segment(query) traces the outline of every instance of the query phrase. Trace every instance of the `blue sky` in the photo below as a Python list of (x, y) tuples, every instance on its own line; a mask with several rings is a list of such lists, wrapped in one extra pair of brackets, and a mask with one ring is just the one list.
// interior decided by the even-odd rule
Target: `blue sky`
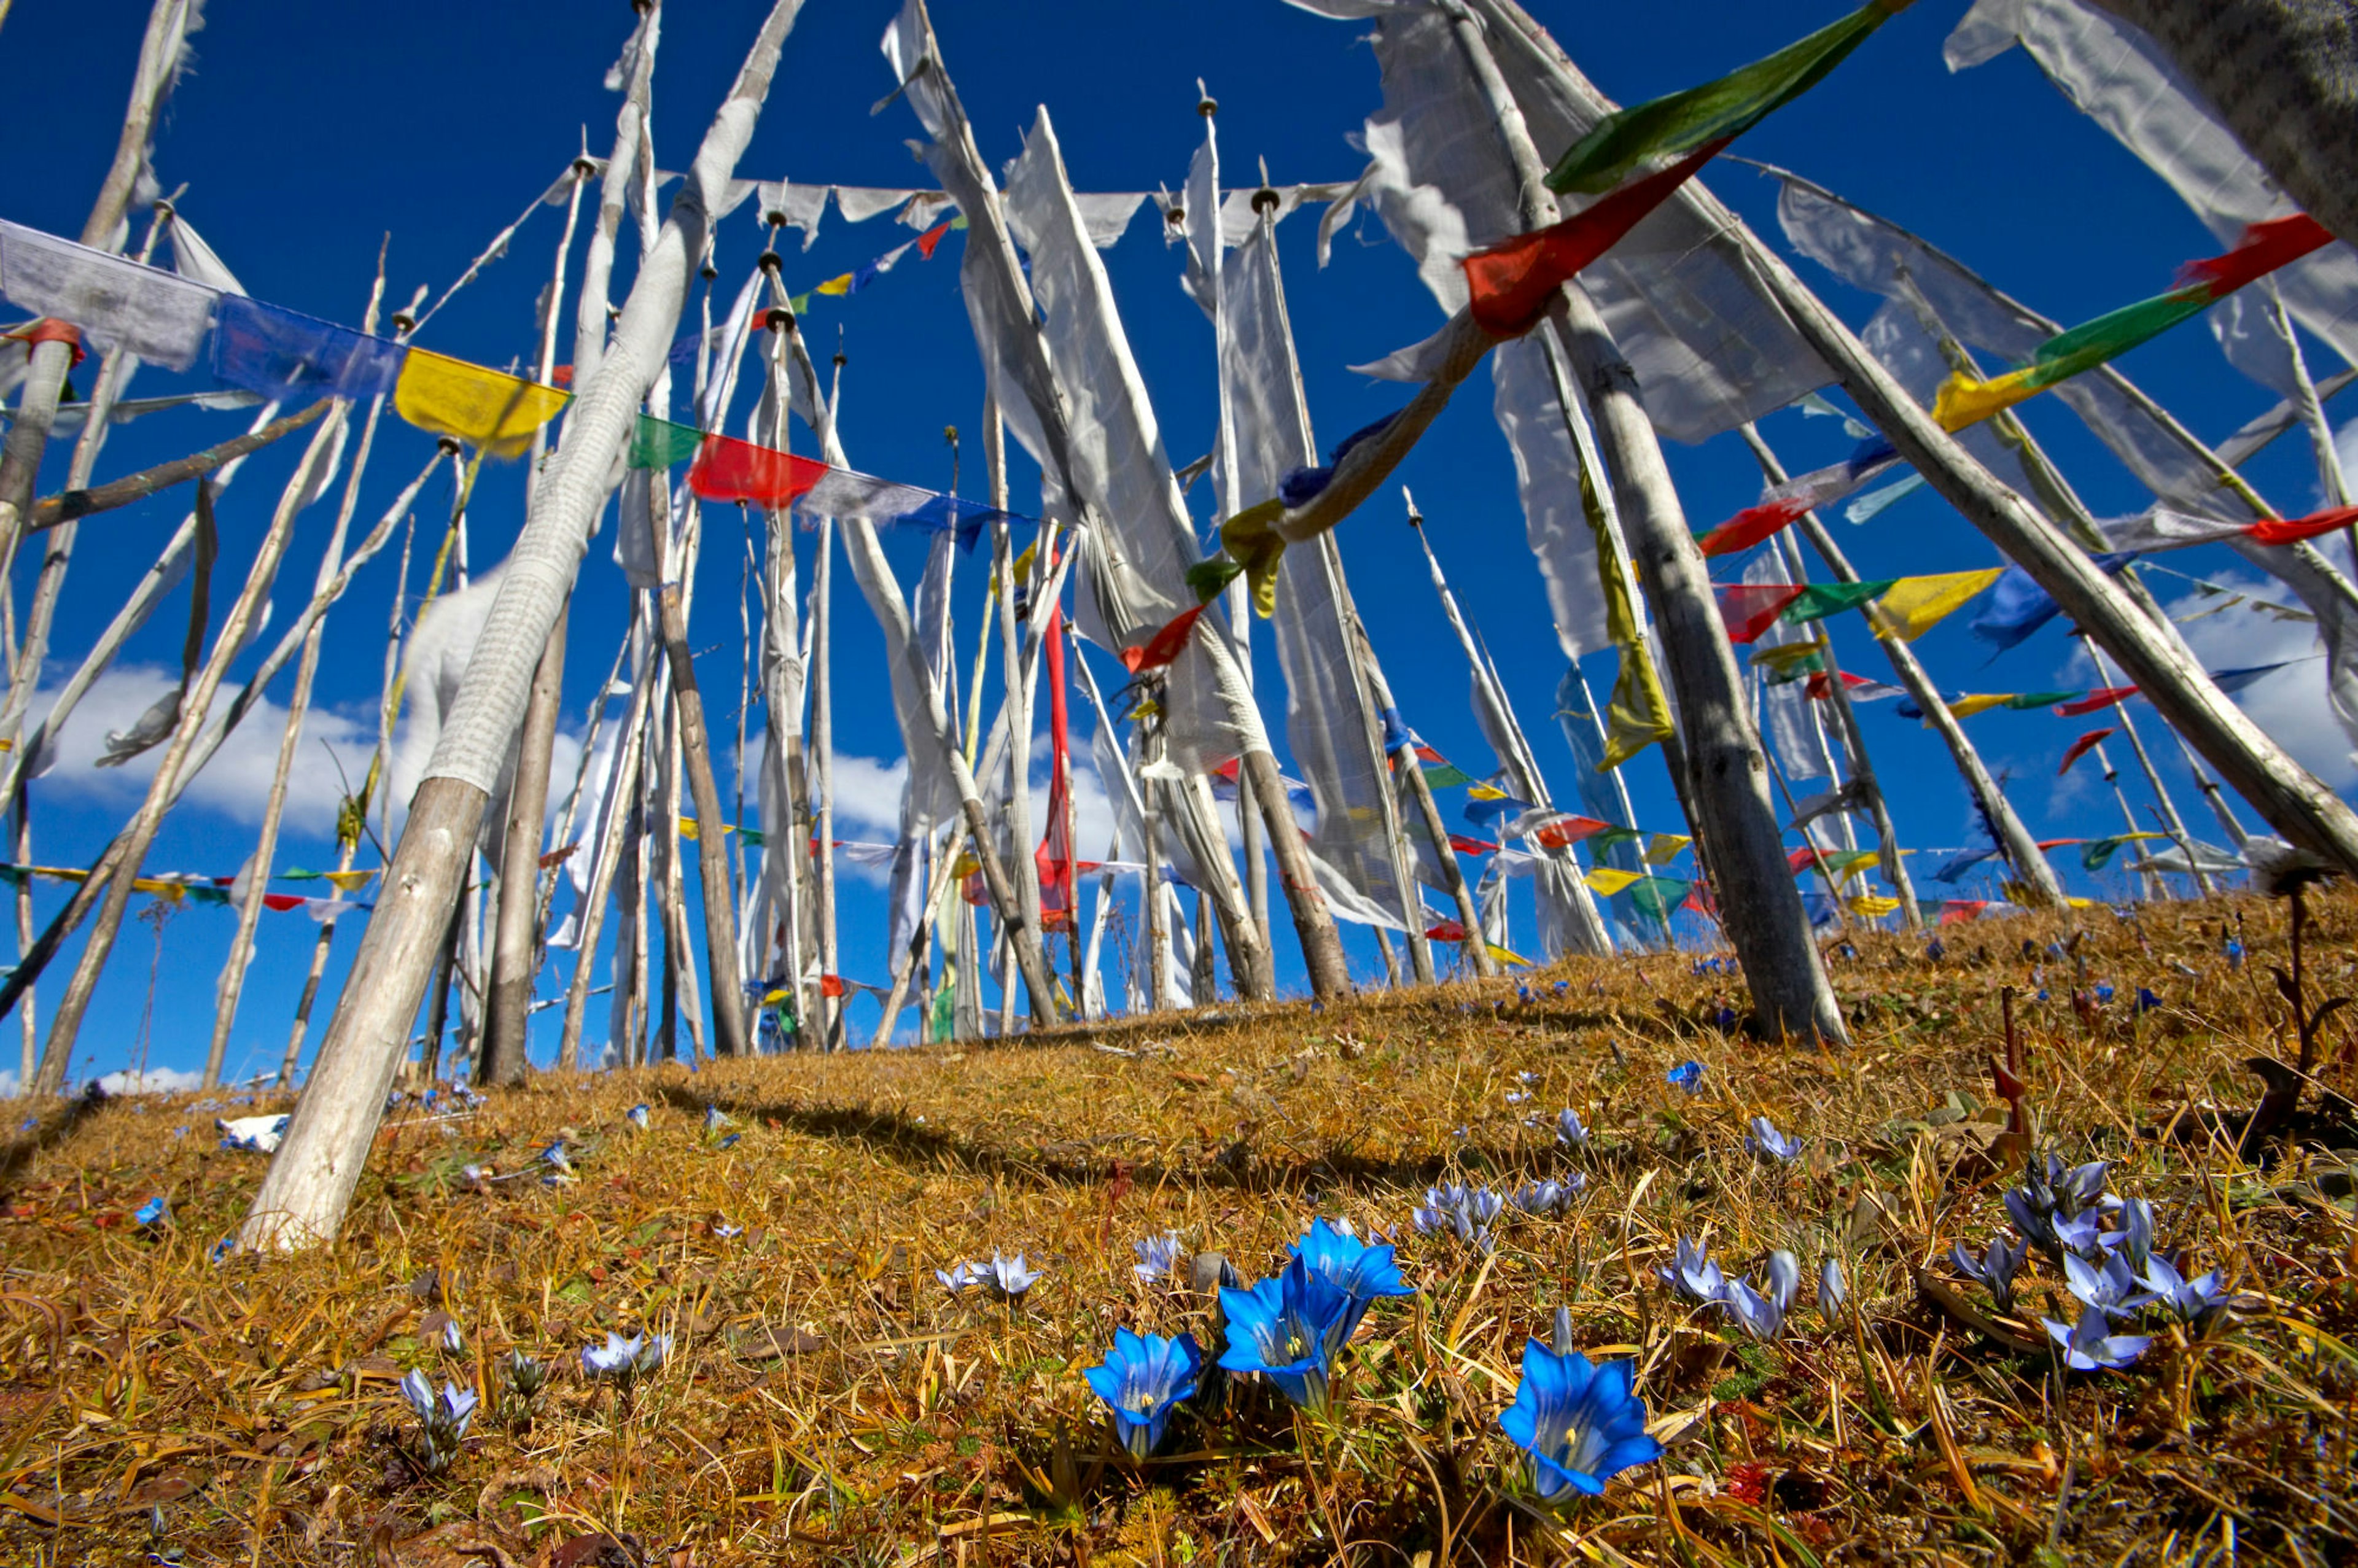
[[(357, 323), (380, 243), (388, 243), (388, 296), (440, 288), (588, 143), (602, 155), (619, 101), (600, 84), (632, 23), (627, 5), (414, 3), (362, 27), (345, 7), (216, 0), (157, 136), (157, 167), (189, 219), (258, 298)], [(1749, 135), (1738, 150), (1798, 170), (1927, 235), (2039, 309), (2069, 322), (2161, 289), (2179, 262), (2216, 248), (2169, 190), (2059, 97), (2019, 53), (1952, 78), (1939, 55), (1959, 0), (1927, 0), (1896, 19), (1823, 87)], [(1346, 140), (1379, 101), (1365, 31), (1263, 0), (1033, 1), (1020, 7), (940, 5), (936, 27), (989, 160), (1002, 163), (1044, 102), (1079, 189), (1178, 189), (1199, 137), (1196, 78), (1216, 94), (1228, 184), (1246, 183), (1259, 157), (1277, 182), (1350, 179), (1361, 163)], [(844, 440), (867, 471), (942, 488), (950, 479), (943, 427), (979, 429), (981, 384), (956, 284), (956, 237), (930, 265), (914, 257), (856, 299), (819, 303), (805, 319), (816, 348), (845, 348)], [(1523, 536), (1511, 462), (1484, 394), (1460, 397), (1403, 468), (1462, 598), (1485, 634), (1559, 797), (1569, 797), (1571, 756), (1549, 720), (1561, 665)], [(0, 215), (58, 233), (78, 232), (114, 142), (146, 5), (23, 0), (0, 41), (23, 61), (0, 140)], [(810, 182), (923, 187), (906, 106), (869, 111), (893, 85), (875, 44), (899, 0), (814, 0), (798, 23), (741, 175)], [(1309, 211), (1281, 231), (1293, 315), (1318, 434), (1327, 443), (1399, 405), (1401, 390), (1345, 371), (1426, 335), (1439, 316), (1403, 255), (1368, 218), (1344, 232), (1322, 272)], [(1627, 103), (1714, 75), (1831, 18), (1835, 8), (1685, 0), (1602, 9), (1540, 0), (1532, 7), (1604, 90)], [(1408, 718), (1430, 741), (1478, 773), (1493, 764), (1469, 714), (1465, 675), (1390, 488), (1339, 535), (1353, 589)], [(334, 616), (280, 866), (331, 864), (336, 755), (355, 777), (365, 763), (396, 551), (364, 570)], [(1148, 209), (1106, 261), (1174, 461), (1208, 449), (1215, 416), (1210, 336)], [(146, 773), (96, 773), (80, 762), (152, 697), (182, 633), (183, 596), (146, 629), (34, 804), (37, 862), (86, 864), (135, 804)], [(837, 742), (849, 781), (842, 837), (889, 837), (893, 732), (874, 631), (848, 580), (838, 585)], [(657, 161), (684, 165), (766, 7), (728, 0), (668, 15), (654, 89)], [(284, 709), (265, 708), (163, 830), (149, 866), (227, 875), (250, 851)], [(492, 365), (526, 354), (563, 211), (541, 208), (504, 258), (429, 326), (425, 346)], [(2117, 811), (2088, 770), (2058, 786), (2054, 761), (2080, 724), (2000, 711), (1973, 720), (1973, 734), (2042, 837), (2117, 831)], [(61, 680), (179, 518), (185, 492), (85, 524), (55, 641)], [(200, 1063), (233, 915), (192, 908), (164, 922), (148, 1061), (178, 1068)], [(1864, 715), (1905, 843), (1930, 849), (1963, 842), (1967, 806), (1936, 741), (1885, 707)], [(2230, 372), (2199, 324), (2135, 353), (2125, 368), (2214, 441), (2274, 400)], [(1927, 492), (1844, 536), (1868, 578), (1992, 565), (1992, 548)], [(739, 674), (739, 521), (724, 508), (709, 514), (693, 641), (717, 731), (733, 731)], [(265, 914), (228, 1064), (260, 1071), (283, 1051), (314, 931), (299, 915)], [(2089, 684), (2055, 626), (1989, 666), (1959, 620), (1918, 645), (1945, 687), (2007, 690)], [(575, 602), (565, 725), (576, 733), (623, 625), (610, 521), (592, 547)], [(134, 925), (118, 946), (72, 1066), (76, 1077), (124, 1065), (139, 1047), (152, 937)], [(1706, 527), (1756, 497), (1758, 470), (1733, 436), (1669, 453), (1692, 524)], [(2136, 510), (2147, 498), (2060, 406), (2031, 405), (2027, 416), (2100, 515)], [(2340, 738), (2321, 732), (2315, 665), (2257, 690), (2254, 710), (2341, 787), (2353, 780)], [(116, 430), (99, 466), (105, 479), (222, 438), (243, 416), (175, 411)], [(832, 212), (815, 248), (786, 247), (788, 286), (799, 292), (910, 237), (885, 219), (853, 227)], [(224, 572), (242, 571), (295, 453), (258, 458), (223, 502)], [(522, 522), (523, 468), (487, 470), (469, 521), (475, 568), (498, 560)], [(2304, 633), (2232, 614), (2203, 622), (2200, 647), (2215, 667), (2266, 662)], [(844, 972), (882, 979), (882, 897), (847, 881)], [(427, 456), (427, 438), (389, 421), (360, 507), (370, 519)], [(1832, 421), (1783, 413), (1764, 427), (1796, 470), (1834, 460), (1850, 444)], [(2285, 512), (2317, 503), (2307, 444), (2292, 439), (2249, 470)], [(1769, 184), (1740, 167), (1717, 168), (1708, 182), (1777, 243)], [(319, 507), (305, 521), (276, 590), (282, 622), (310, 577), (330, 514)], [(722, 304), (762, 245), (751, 202), (719, 231)], [(1676, 831), (1681, 819), (1657, 760), (1632, 768), (1641, 825)], [(980, 557), (961, 564), (957, 616), (967, 646), (981, 582)], [(2172, 557), (2170, 567), (2242, 582), (2233, 557), (2211, 550)], [(1847, 668), (1887, 673), (1853, 618), (1838, 630)], [(1804, 263), (1801, 270), (1855, 322), (1870, 305)], [(438, 481), (420, 503), (420, 540), (438, 538), (449, 495)], [(1281, 680), (1266, 634), (1256, 640), (1272, 716)], [(360, 937), (350, 921), (337, 935), (330, 994)], [(39, 989), (43, 1026), (70, 968), (60, 960)], [(554, 1050), (556, 1012), (535, 1019), (535, 1054)], [(888, 545), (909, 583), (922, 544)], [(147, 371), (134, 394), (178, 390), (170, 374)], [(1037, 487), (1019, 462), (1014, 503), (1029, 508)], [(45, 883), (35, 901), (44, 921), (64, 894)], [(60, 482), (61, 442), (42, 487)]]

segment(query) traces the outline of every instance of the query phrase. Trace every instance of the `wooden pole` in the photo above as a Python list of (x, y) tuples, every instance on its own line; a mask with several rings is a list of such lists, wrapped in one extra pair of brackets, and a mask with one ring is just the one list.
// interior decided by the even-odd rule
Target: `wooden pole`
[[(557, 1062), (560, 1071), (576, 1068), (597, 949), (602, 931), (609, 892), (624, 855), (624, 837), (633, 825), (647, 718), (653, 708), (653, 672), (643, 665), (624, 718), (601, 838), (593, 848), (590, 884), (577, 906), (578, 946), (576, 965), (568, 987)], [(610, 971), (618, 994), (626, 985), (631, 958), (619, 943)]]
[(328, 411), (332, 400), (324, 398), (296, 413), (269, 420), (246, 433), (190, 455), (92, 488), (70, 488), (36, 503), (28, 532), (44, 531), (94, 514), (138, 503), (182, 482), (200, 478), (266, 447), (317, 420)]
[[(1842, 1044), (1847, 1034), (1783, 852), (1779, 826), (1766, 787), (1765, 759), (1745, 708), (1741, 681), (1708, 581), (1630, 371), (1585, 290), (1575, 280), (1562, 288), (1550, 315), (1589, 409), (1635, 565), (1659, 626), (1679, 702), (1699, 815), (1712, 847), (1724, 924), (1748, 981), (1759, 1026), (1767, 1035)], [(1520, 190), (1525, 228), (1541, 229), (1559, 216), (1528, 131), (1475, 19), (1462, 12), (1454, 24), (1469, 67), (1489, 103)]]
[(239, 598), (232, 607), (204, 665), (192, 684), (179, 719), (140, 808), (122, 835), (122, 850), (108, 876), (98, 918), (50, 1028), (40, 1067), (44, 1093), (59, 1091), (78, 1032), (134, 891), (133, 882), (172, 799), (174, 780), (196, 740), (229, 665), (239, 650), (276, 574), (307, 492), (315, 482), (341, 437), (345, 409), (339, 407), (319, 426), (287, 488)]
[(777, 0), (709, 132), (653, 250), (642, 264), (611, 350), (581, 388), (558, 448), (534, 492), (532, 508), (425, 782), (420, 785), (365, 938), (302, 1100), (249, 1212), (241, 1244), (287, 1248), (330, 1238), (339, 1229), (378, 1121), (438, 935), (460, 882), (493, 781), (518, 730), (529, 680), (604, 500), (637, 411), (664, 361), (685, 298), (687, 272), (702, 253), (709, 219), (751, 135), (800, 0)]
[[(659, 590), (663, 639), (671, 674), (672, 697), (688, 784), (697, 813), (699, 881), (716, 1055), (737, 1056), (750, 1054), (746, 1037), (724, 819), (711, 763), (706, 719), (687, 640), (687, 625), (680, 588), (669, 583)], [(657, 560), (661, 560), (661, 540), (657, 535)]]
[[(2033, 907), (2065, 908), (2064, 892), (2051, 866), (1991, 774), (1908, 643), (1885, 635), (1869, 623), (1892, 668), (1930, 726), (1940, 735), (1974, 800), (1996, 831), (1998, 841)], [(1821, 519), (1812, 512), (1795, 524), (1839, 582), (1853, 583), (1862, 580)], [(1753, 426), (1747, 424), (1739, 429), (1770, 482), (1784, 482), (1785, 468)]]
[[(291, 770), (310, 702), (325, 628), (325, 614), (315, 619), (304, 639), (249, 879), (230, 954), (222, 971), (214, 1025), (200, 1087), (209, 1090), (216, 1087), (235, 1018), (272, 871)], [(328, 592), (341, 567), (344, 538), (356, 505), (385, 399), (381, 395), (373, 399), (365, 419), (335, 524), (321, 557), (314, 594)], [(384, 286), (381, 264), (361, 330), (373, 333)]]
[[(143, 38), (127, 107), (112, 163), (80, 235), (81, 244), (104, 251), (119, 251), (124, 241), (117, 235), (146, 158), (161, 102), (175, 82), (186, 35), (198, 9), (197, 0), (155, 0)], [(34, 345), (5, 445), (0, 445), (0, 582), (10, 574), (23, 523), (31, 509), (34, 486), (73, 351), (67, 343), (54, 341)]]
[[(835, 519), (822, 519), (814, 568), (811, 693), (811, 733), (817, 785), (813, 816), (817, 846), (817, 911), (819, 961), (822, 976), (839, 976), (836, 905), (832, 755), (831, 584)], [(827, 1049), (841, 1049), (844, 1037), (844, 997), (820, 1001)]]

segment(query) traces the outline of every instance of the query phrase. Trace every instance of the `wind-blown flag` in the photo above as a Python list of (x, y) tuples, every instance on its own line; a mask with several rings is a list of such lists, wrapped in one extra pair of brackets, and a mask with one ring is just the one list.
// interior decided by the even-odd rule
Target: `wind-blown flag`
[[(1842, 677), (1846, 694), (1853, 705), (1906, 697), (1904, 688), (1843, 671)], [(1831, 693), (1830, 683), (1823, 671), (1810, 676), (1806, 693), (1812, 699), (1827, 700)]]
[(1910, 0), (1877, 0), (1776, 52), (1714, 81), (1616, 111), (1603, 118), (1562, 156), (1545, 180), (1554, 191), (1593, 193), (1612, 189), (1639, 164), (1655, 156), (1684, 153), (1713, 143), (1725, 144), (1813, 86)]
[(1867, 615), (1878, 636), (1913, 641), (1996, 582), (2006, 568), (1994, 568), (1982, 570), (1902, 579), (1891, 585), (1890, 589), (1877, 600)]
[(2233, 695), (2242, 691), (2264, 677), (2301, 661), (2284, 661), (2261, 666), (2252, 666), (2212, 673), (2212, 682), (2223, 694)]
[(2058, 778), (2066, 774), (2078, 761), (2117, 731), (2117, 726), (2109, 726), (2084, 733), (2074, 740), (2064, 752), (2058, 769)]
[(1616, 189), (1572, 217), (1466, 256), (1461, 265), (1469, 285), (1471, 311), (1476, 323), (1494, 338), (1508, 339), (1526, 333), (1543, 317), (1563, 284), (1603, 255), (1727, 144), (1725, 138), (1708, 143), (1671, 167)]
[(1824, 670), (1823, 649), (1818, 642), (1803, 640), (1753, 650), (1749, 663), (1754, 667), (1762, 669), (1770, 684), (1783, 684)]
[(556, 416), (570, 399), (568, 394), (413, 346), (404, 358), (394, 389), (394, 405), (402, 419), (431, 433), (449, 436), (499, 458), (522, 456), (535, 431)]
[(1760, 501), (1700, 537), (1697, 546), (1706, 557), (1730, 554), (1766, 540), (1807, 514), (1845, 497), (1899, 461), (1895, 448), (1879, 437), (1869, 437), (1841, 463), (1798, 476), (1765, 490)]
[(1807, 590), (1801, 586), (1771, 584), (1760, 585), (1721, 585), (1714, 589), (1717, 605), (1731, 643), (1742, 644), (1753, 642), (1778, 622), (1779, 616)]
[(1143, 645), (1120, 649), (1117, 655), (1124, 667), (1135, 677), (1166, 668), (1185, 648), (1189, 636), (1206, 607), (1199, 603), (1184, 611), (1158, 631)]
[(1880, 581), (1804, 585), (1782, 616), (1787, 624), (1805, 624), (1872, 601), (1898, 588), (1904, 579), (1887, 579)]
[(815, 487), (829, 471), (825, 463), (725, 436), (714, 435), (703, 438), (687, 475), (689, 490), (700, 499), (717, 503), (741, 502), (774, 510), (787, 508)]
[(2120, 849), (2126, 844), (2164, 838), (2163, 833), (2142, 831), (2108, 837), (2086, 842), (2082, 858), (2082, 870), (2092, 873), (2104, 871)]
[(1959, 851), (1931, 872), (1933, 880), (1947, 882), (1955, 882), (1975, 865), (2001, 855), (2002, 851), (1996, 844), (1968, 848)]
[[(2053, 598), (2017, 565), (2005, 568), (1985, 602), (1969, 626), (1974, 636), (2005, 651), (2019, 644), (2057, 615), (2060, 608)], [(2108, 574), (2115, 574), (2136, 557), (2133, 553), (2120, 552), (2092, 557), (2092, 563)]]
[(2099, 687), (2071, 701), (2057, 705), (2055, 711), (2061, 717), (2080, 717), (2115, 704), (2137, 694), (2138, 689), (2135, 685)]
[(2166, 294), (2115, 309), (2045, 341), (2028, 365), (1986, 381), (1953, 374), (1937, 393), (1932, 416), (1952, 431), (1990, 416), (2059, 383), (2104, 363), (2195, 316), (2243, 287), (2331, 243), (2330, 232), (2305, 213), (2252, 223), (2233, 251), (2183, 267), (2178, 286)]

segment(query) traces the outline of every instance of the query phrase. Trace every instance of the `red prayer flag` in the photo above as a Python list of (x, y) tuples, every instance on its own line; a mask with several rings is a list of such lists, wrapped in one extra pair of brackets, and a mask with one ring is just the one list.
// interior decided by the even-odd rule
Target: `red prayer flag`
[(1805, 585), (1754, 585), (1739, 584), (1716, 587), (1715, 599), (1731, 643), (1740, 644), (1750, 643), (1775, 623), (1781, 612), (1805, 591)]
[(2068, 773), (2076, 762), (2097, 745), (2115, 732), (2117, 727), (2106, 727), (2082, 734), (2072, 742), (2064, 754), (2058, 771), (2059, 777)]
[(1466, 934), (1462, 923), (1453, 919), (1445, 919), (1428, 928), (1425, 934), (1429, 940), (1451, 943), (1461, 943), (1466, 939)]
[(2062, 717), (2079, 717), (2115, 704), (2137, 693), (2138, 688), (2132, 685), (2099, 688), (2071, 702), (2058, 705), (2052, 711)]
[(2078, 846), (2087, 841), (2077, 837), (2038, 841), (2036, 847), (2042, 852), (2063, 847)]
[(2190, 263), (2180, 270), (2179, 287), (2206, 286), (2213, 298), (2223, 297), (2333, 242), (2333, 235), (2305, 212), (2248, 224), (2234, 249), (2222, 255)]
[(1761, 503), (1746, 509), (1704, 535), (1698, 542), (1700, 552), (1707, 557), (1735, 553), (1771, 537), (1812, 510), (1807, 499), (1789, 498)]
[(832, 974), (823, 974), (820, 979), (820, 990), (823, 997), (839, 1000), (847, 994), (846, 983), (840, 976)]
[(719, 503), (743, 502), (773, 509), (784, 508), (812, 489), (828, 471), (826, 464), (719, 434), (705, 437), (687, 475), (688, 489), (700, 499)]
[(310, 901), (300, 895), (272, 893), (265, 893), (263, 899), (264, 908), (276, 912), (286, 912), (303, 907)]
[(1203, 603), (1187, 609), (1160, 630), (1143, 646), (1120, 650), (1118, 656), (1124, 666), (1134, 677), (1162, 669), (1173, 662), (1184, 649), (1196, 622), (1206, 608)]
[(1498, 848), (1498, 844), (1462, 835), (1452, 834), (1448, 838), (1453, 849), (1459, 853), (1476, 855), (1495, 852)]
[(1790, 851), (1788, 858), (1789, 868), (1794, 874), (1798, 875), (1812, 868), (1817, 862), (1817, 850), (1812, 848), (1803, 848)]
[(1060, 602), (1051, 602), (1043, 630), (1050, 695), (1050, 731), (1052, 742), (1052, 773), (1047, 827), (1037, 854), (1042, 895), (1041, 905), (1044, 925), (1050, 930), (1074, 930), (1077, 901), (1069, 828), (1072, 816), (1065, 653)]
[(1973, 901), (1952, 900), (1942, 903), (1939, 924), (1942, 925), (1969, 923), (1978, 918), (1983, 910), (1987, 907), (1988, 901)]
[(914, 244), (922, 258), (930, 260), (936, 247), (944, 236), (951, 230), (951, 221), (945, 221), (918, 237)]
[(1608, 824), (1598, 819), (1569, 815), (1547, 822), (1530, 835), (1543, 848), (1554, 849), (1567, 847), (1605, 830)]
[(1461, 264), (1469, 284), (1473, 319), (1493, 338), (1521, 336), (1543, 318), (1562, 286), (1604, 254), (1733, 139), (1721, 137), (1660, 171), (1620, 187), (1571, 218), (1469, 255)]
[(2259, 544), (2273, 546), (2291, 544), (2358, 524), (2358, 506), (2344, 506), (2295, 519), (2271, 519), (2259, 521), (2247, 530), (2247, 535)]

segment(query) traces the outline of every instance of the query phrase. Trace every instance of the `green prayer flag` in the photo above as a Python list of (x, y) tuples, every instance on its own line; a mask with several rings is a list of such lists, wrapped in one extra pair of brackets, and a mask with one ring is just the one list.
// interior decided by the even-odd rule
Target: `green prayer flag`
[(763, 830), (741, 827), (739, 829), (742, 842), (746, 847), (759, 849), (766, 846), (766, 836)]
[(1429, 787), (1441, 788), (1476, 783), (1475, 779), (1447, 762), (1420, 763)]
[(1693, 886), (1692, 881), (1660, 876), (1650, 876), (1629, 887), (1628, 891), (1632, 904), (1639, 913), (1666, 923), (1672, 913), (1687, 897)]
[(1887, 579), (1882, 581), (1808, 585), (1783, 611), (1780, 619), (1788, 624), (1804, 624), (1877, 600), (1899, 579)]
[(665, 469), (693, 458), (704, 436), (695, 427), (658, 419), (642, 413), (634, 425), (628, 461), (631, 468), (656, 470)]
[(1639, 164), (1660, 155), (1685, 155), (1707, 143), (1737, 135), (1814, 85), (1903, 5), (1878, 0), (1765, 58), (1718, 80), (1612, 113), (1602, 120), (1562, 156), (1545, 182), (1559, 193), (1601, 193), (1619, 185)]
[(2004, 706), (2015, 710), (2036, 710), (2050, 707), (2057, 703), (2085, 695), (2084, 691), (2075, 690), (2046, 691), (2014, 695), (2006, 699)]

